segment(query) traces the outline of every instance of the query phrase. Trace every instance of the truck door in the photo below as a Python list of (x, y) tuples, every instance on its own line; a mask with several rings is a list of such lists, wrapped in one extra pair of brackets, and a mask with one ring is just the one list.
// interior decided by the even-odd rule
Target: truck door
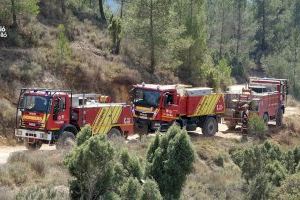
[(70, 112), (68, 108), (70, 107), (68, 106), (67, 105), (67, 100), (66, 96), (55, 96), (53, 99), (51, 114), (52, 112), (52, 119), (54, 123), (52, 128), (55, 129), (60, 129), (60, 127), (64, 124), (70, 123), (69, 122), (69, 116)]
[(178, 97), (177, 99), (175, 95), (176, 94), (167, 92), (164, 96), (164, 102), (163, 100), (164, 106), (162, 110), (162, 120), (170, 122), (176, 120), (178, 117), (179, 110), (178, 103)]

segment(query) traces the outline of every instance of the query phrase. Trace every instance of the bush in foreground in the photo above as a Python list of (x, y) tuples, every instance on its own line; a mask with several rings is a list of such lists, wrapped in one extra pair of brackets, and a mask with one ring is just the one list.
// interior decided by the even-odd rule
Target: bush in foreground
[(257, 115), (253, 115), (251, 116), (250, 116), (248, 124), (249, 128), (249, 133), (255, 136), (256, 136), (261, 139), (265, 139), (267, 130), (268, 128), (263, 119)]
[[(144, 174), (138, 158), (129, 154), (126, 150), (115, 147), (109, 142), (105, 136), (98, 135), (87, 139), (90, 131), (90, 127), (86, 127), (77, 140), (80, 145), (75, 147), (65, 159), (65, 163), (74, 179), (70, 183), (70, 195), (72, 199), (127, 199), (145, 199), (161, 200), (163, 195), (165, 199), (179, 199), (181, 194), (181, 190), (188, 174), (192, 171), (193, 163), (195, 159), (195, 152), (186, 131), (179, 128), (173, 125), (165, 135), (161, 137), (158, 134), (148, 149), (146, 169)], [(144, 176), (147, 180), (141, 180)]]
[(79, 146), (89, 139), (92, 135), (92, 129), (90, 125), (85, 125), (77, 135), (76, 138), (76, 144)]
[(231, 156), (233, 160), (240, 168), (242, 172), (242, 177), (247, 181), (249, 189), (248, 196), (251, 199), (269, 199), (271, 191), (275, 188), (282, 187), (285, 183), (286, 178), (297, 172), (297, 167), (299, 164), (300, 158), (298, 150), (299, 148), (285, 152), (276, 145), (266, 141), (263, 145), (258, 145), (242, 150), (238, 150), (231, 152)]
[(167, 134), (161, 137), (158, 134), (155, 139), (151, 144), (149, 148), (147, 156), (146, 177), (150, 177), (157, 181), (161, 193), (165, 199), (179, 199), (180, 197), (182, 188), (186, 180), (188, 174), (192, 171), (193, 163), (195, 159), (195, 153), (189, 137), (187, 134), (186, 130), (182, 130), (176, 126), (171, 126), (168, 131)]

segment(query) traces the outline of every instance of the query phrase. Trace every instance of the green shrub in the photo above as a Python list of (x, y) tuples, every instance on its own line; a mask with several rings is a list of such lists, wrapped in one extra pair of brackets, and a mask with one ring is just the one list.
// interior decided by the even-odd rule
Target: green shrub
[(268, 128), (265, 123), (263, 119), (257, 115), (255, 114), (251, 116), (250, 116), (248, 124), (248, 129), (250, 134), (254, 135), (261, 139), (265, 139), (266, 133)]
[[(76, 179), (70, 180), (70, 195), (72, 199), (81, 199), (79, 198), (88, 199), (90, 198), (95, 199), (99, 198), (102, 199), (121, 199), (135, 199), (141, 195), (141, 186), (139, 182), (143, 175), (140, 163), (137, 157), (131, 155), (125, 150), (117, 151), (120, 149), (115, 149), (113, 145), (102, 135), (97, 135), (88, 139), (84, 133), (80, 136), (82, 144), (75, 147), (69, 155), (65, 159), (65, 163), (68, 167), (70, 174)], [(85, 130), (89, 130), (89, 127), (85, 127)]]
[(147, 179), (143, 185), (142, 191), (141, 200), (161, 200), (163, 199), (160, 193), (159, 188), (157, 184), (154, 180), (148, 179)]
[(140, 163), (137, 157), (133, 156), (130, 156), (128, 153), (128, 151), (124, 151), (124, 149), (121, 153), (120, 160), (121, 163), (123, 168), (126, 172), (126, 176), (128, 177), (131, 176), (137, 178), (139, 180), (141, 179), (143, 174), (142, 173), (142, 169), (140, 165)]
[(122, 28), (121, 25), (121, 21), (118, 17), (114, 17), (113, 14), (110, 19), (110, 23), (108, 27), (109, 33), (110, 33), (110, 37), (112, 41), (113, 46), (112, 47), (112, 53), (117, 54), (119, 54), (120, 49), (121, 33)]
[(268, 180), (267, 176), (263, 173), (261, 173), (257, 175), (254, 180), (250, 185), (250, 187), (249, 191), (247, 195), (248, 195), (249, 199), (253, 200), (257, 200), (261, 199), (261, 200), (270, 198), (269, 197), (270, 192), (272, 189), (272, 185)]
[(104, 194), (102, 198), (102, 199), (107, 200), (121, 200), (121, 197), (117, 194), (114, 192), (108, 192)]
[(56, 49), (57, 63), (60, 64), (65, 61), (68, 61), (70, 58), (72, 53), (69, 42), (68, 38), (66, 37), (66, 33), (65, 26), (62, 24), (61, 23), (58, 27), (58, 38), (56, 46)]
[(282, 183), (280, 187), (276, 188), (271, 194), (271, 199), (282, 200), (296, 200), (300, 199), (300, 173), (296, 173), (298, 174), (291, 175), (286, 178)]
[(150, 145), (147, 155), (146, 177), (150, 177), (157, 181), (161, 193), (165, 199), (179, 199), (183, 185), (185, 182), (188, 174), (192, 171), (193, 165), (195, 158), (195, 152), (190, 140), (189, 136), (187, 134), (186, 130), (182, 130), (176, 126), (172, 126), (165, 135), (160, 138), (157, 136), (153, 142)]
[(122, 185), (121, 191), (121, 195), (122, 199), (127, 200), (131, 200), (140, 199), (141, 195), (141, 191), (142, 187), (138, 180), (132, 177), (131, 176), (123, 186)]
[(269, 196), (272, 188), (280, 187), (284, 184), (285, 180), (290, 174), (297, 173), (297, 165), (299, 162), (299, 148), (294, 148), (296, 149), (284, 152), (276, 145), (266, 141), (263, 145), (256, 145), (243, 150), (241, 149), (231, 150), (230, 153), (231, 157), (235, 163), (239, 166), (242, 172), (242, 175), (246, 180), (249, 186), (249, 191), (248, 195), (249, 199), (267, 199)]
[(271, 163), (267, 164), (264, 171), (266, 172), (266, 176), (268, 177), (270, 182), (274, 185), (278, 187), (279, 186), (280, 186), (281, 181), (283, 181), (285, 179), (286, 175), (286, 170), (281, 163), (277, 160), (276, 160)]
[(229, 153), (231, 157), (231, 158), (236, 165), (240, 167), (241, 167), (244, 159), (244, 153), (243, 149), (231, 149), (229, 152)]
[(77, 146), (79, 146), (89, 139), (91, 136), (92, 138), (92, 129), (90, 125), (85, 125), (78, 134), (77, 133), (76, 140)]
[(103, 195), (112, 187), (114, 158), (114, 149), (106, 139), (106, 137), (102, 136), (96, 136), (92, 137), (80, 146), (78, 146), (66, 157), (65, 162), (68, 168), (71, 175), (75, 178), (70, 184), (70, 194), (73, 199), (81, 198), (86, 199), (92, 198), (94, 199), (98, 198)]
[(274, 161), (278, 161), (282, 166), (284, 162), (284, 155), (282, 151), (280, 150), (278, 146), (269, 142), (266, 142), (262, 145), (258, 145), (244, 149), (240, 149), (232, 150), (230, 153), (231, 157), (233, 160), (235, 164), (236, 164), (241, 168), (243, 177), (249, 182), (249, 180), (253, 179), (258, 174), (265, 170), (267, 165), (274, 162)]

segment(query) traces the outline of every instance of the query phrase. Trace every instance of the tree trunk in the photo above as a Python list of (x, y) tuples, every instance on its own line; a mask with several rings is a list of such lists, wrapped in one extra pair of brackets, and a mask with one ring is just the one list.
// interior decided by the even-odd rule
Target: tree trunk
[(236, 51), (236, 58), (239, 59), (240, 41), (241, 39), (241, 33), (242, 17), (241, 10), (242, 4), (241, 6), (242, 2), (240, 1), (238, 1), (238, 23), (237, 36)]
[[(188, 53), (187, 60), (188, 58), (187, 62), (188, 66), (187, 66), (189, 70), (188, 69), (189, 73), (188, 71), (189, 77), (192, 73), (191, 74), (192, 65), (191, 67), (192, 63), (192, 58), (191, 60), (192, 54), (191, 56), (192, 52), (192, 47), (190, 46), (188, 50)], [(193, 25), (193, 0), (190, 0), (190, 23), (192, 27)]]
[(150, 0), (150, 41), (151, 39), (150, 46), (150, 73), (152, 73), (153, 74), (155, 70), (155, 52), (154, 35), (153, 18), (153, 0)]
[[(262, 11), (262, 34), (261, 49), (263, 53), (264, 56), (266, 54), (265, 50), (266, 52), (266, 45), (265, 36), (266, 32), (265, 34), (266, 30), (266, 20), (265, 5), (265, 0), (263, 0)], [(260, 59), (259, 62), (260, 64)]]
[(99, 0), (99, 9), (101, 18), (105, 23), (106, 21), (106, 19), (103, 7), (103, 0)]
[(15, 0), (11, 0), (11, 9), (13, 20), (12, 28), (13, 26), (13, 28), (17, 28), (18, 27), (17, 22), (16, 13), (16, 9)]
[(115, 46), (115, 54), (118, 55), (120, 51), (120, 44), (121, 40), (119, 39), (118, 39)]
[(66, 12), (65, 0), (60, 0), (62, 13), (65, 14)]
[(296, 70), (298, 58), (298, 51), (297, 53), (298, 41), (299, 36), (297, 32), (298, 31), (295, 31), (294, 40), (294, 58), (293, 73), (293, 92), (295, 95), (296, 87)]
[(120, 17), (122, 20), (123, 14), (124, 0), (121, 0), (120, 14)]
[(223, 56), (223, 44), (224, 36), (224, 32), (225, 14), (224, 2), (222, 2), (222, 14), (221, 18), (222, 16), (221, 23), (220, 38), (219, 54), (220, 60)]

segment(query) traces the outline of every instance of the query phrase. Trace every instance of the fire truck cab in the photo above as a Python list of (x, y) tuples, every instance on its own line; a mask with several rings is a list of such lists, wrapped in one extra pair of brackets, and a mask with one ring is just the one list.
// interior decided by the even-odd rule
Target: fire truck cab
[(23, 88), (20, 93), (16, 117), (16, 123), (15, 136), (19, 138), (23, 138), (28, 149), (39, 149), (43, 143), (54, 144), (59, 148), (69, 145), (83, 126), (87, 124), (91, 125), (93, 134), (106, 134), (110, 137), (127, 136), (133, 133), (133, 119), (130, 105), (119, 103), (110, 103), (110, 97), (97, 94), (73, 94), (71, 90), (59, 90)]
[(210, 136), (215, 134), (218, 130), (218, 121), (219, 117), (225, 110), (224, 99), (223, 94), (219, 94), (213, 93), (212, 88), (200, 87), (194, 88), (190, 86), (177, 84), (178, 85), (163, 85), (147, 84), (141, 83), (143, 84), (134, 85), (132, 92), (132, 98), (135, 124), (138, 129), (144, 129), (144, 131), (165, 131), (174, 123), (182, 127), (186, 127), (187, 131), (194, 131), (197, 127), (201, 127), (204, 134)]

